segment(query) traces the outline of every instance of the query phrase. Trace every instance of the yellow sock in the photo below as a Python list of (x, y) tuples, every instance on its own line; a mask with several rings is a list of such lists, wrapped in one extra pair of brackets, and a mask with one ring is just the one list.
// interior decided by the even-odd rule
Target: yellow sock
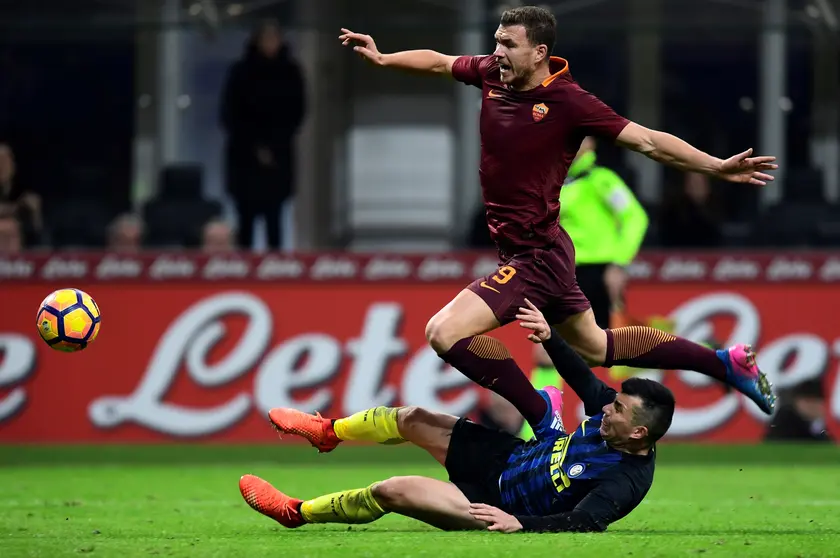
[(397, 418), (399, 407), (394, 408), (381, 406), (353, 414), (349, 417), (336, 420), (333, 425), (335, 433), (340, 440), (368, 441), (386, 444), (399, 443), (405, 441), (400, 434), (398, 429)]
[(303, 502), (300, 509), (302, 515), (307, 523), (338, 523), (353, 524), (368, 523), (378, 519), (387, 513), (378, 503), (372, 495), (372, 485), (363, 489), (356, 489), (325, 495)]

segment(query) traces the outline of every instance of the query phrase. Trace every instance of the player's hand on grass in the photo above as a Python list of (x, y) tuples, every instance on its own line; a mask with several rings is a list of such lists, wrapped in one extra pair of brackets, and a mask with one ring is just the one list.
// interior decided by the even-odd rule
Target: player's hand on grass
[(527, 338), (534, 343), (542, 343), (548, 340), (551, 336), (551, 329), (544, 316), (540, 310), (527, 299), (525, 301), (527, 308), (519, 307), (519, 313), (515, 316), (520, 322), (520, 326), (532, 331)]
[(513, 533), (523, 529), (521, 523), (513, 516), (493, 506), (482, 504), (470, 503), (470, 514), (475, 518), (488, 524), (487, 530), (492, 531), (499, 531), (505, 533)]
[(777, 159), (772, 156), (767, 156), (751, 157), (753, 150), (751, 148), (746, 151), (729, 158), (722, 163), (717, 175), (717, 177), (723, 180), (739, 183), (746, 183), (758, 186), (765, 186), (767, 182), (774, 180), (774, 177), (764, 172), (778, 169), (778, 165), (773, 162)]
[(348, 46), (354, 43), (358, 43), (353, 46), (353, 51), (357, 53), (363, 58), (377, 65), (383, 65), (383, 55), (379, 52), (374, 40), (371, 36), (353, 32), (345, 28), (340, 29), (342, 33), (339, 37), (343, 46)]

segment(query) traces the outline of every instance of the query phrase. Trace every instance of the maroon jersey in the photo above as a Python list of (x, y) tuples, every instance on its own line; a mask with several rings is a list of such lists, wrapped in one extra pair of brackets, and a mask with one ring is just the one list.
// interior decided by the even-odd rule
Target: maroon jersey
[(490, 233), (502, 252), (515, 253), (517, 248), (548, 246), (560, 235), (559, 216), (559, 194), (571, 163), (574, 159), (584, 137), (595, 136), (613, 141), (629, 122), (575, 82), (569, 73), (568, 61), (552, 56), (550, 63), (553, 74), (539, 86), (529, 91), (517, 91), (510, 89), (500, 81), (499, 68), (495, 56), (460, 56), (452, 66), (453, 77), (459, 81), (482, 89), (483, 96), (480, 123), (481, 147), (480, 179)]

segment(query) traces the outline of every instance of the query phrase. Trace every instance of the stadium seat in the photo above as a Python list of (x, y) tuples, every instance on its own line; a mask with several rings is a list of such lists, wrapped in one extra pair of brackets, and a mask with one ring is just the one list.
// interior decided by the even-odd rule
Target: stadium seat
[(50, 242), (52, 246), (59, 249), (82, 248), (100, 248), (105, 246), (107, 225), (113, 217), (112, 211), (106, 203), (96, 200), (77, 198), (66, 199), (60, 206), (52, 209), (48, 217)]
[(784, 202), (771, 207), (757, 217), (752, 237), (751, 245), (761, 247), (805, 247), (815, 244), (818, 238), (819, 223), (826, 221), (829, 217), (831, 208), (823, 202)]
[(823, 175), (822, 170), (805, 167), (791, 168), (786, 174), (785, 179), (785, 191), (784, 198), (786, 202), (805, 203), (821, 203), (824, 201), (823, 180)]
[(749, 246), (753, 233), (753, 224), (749, 222), (739, 221), (724, 222), (721, 226), (722, 247), (735, 248)]
[(179, 246), (194, 248), (200, 245), (202, 227), (211, 220), (222, 216), (222, 205), (217, 201), (203, 199), (202, 168), (197, 165), (179, 165), (165, 168), (161, 171), (158, 195), (143, 206), (142, 215), (147, 228), (146, 243), (149, 247), (161, 248)]
[(72, 166), (68, 168), (67, 175), (67, 180), (75, 197), (93, 200), (107, 197), (109, 193), (107, 168), (85, 165), (83, 166)]
[(178, 165), (170, 165), (161, 170), (159, 178), (158, 198), (166, 200), (203, 200), (203, 170), (200, 165), (188, 164), (180, 164)]
[(815, 244), (819, 247), (840, 247), (840, 207), (833, 205), (829, 205), (826, 210), (827, 214), (817, 225)]
[(824, 200), (823, 183), (823, 176), (820, 170), (807, 167), (797, 167), (789, 170), (785, 176), (785, 186), (784, 201), (766, 209), (756, 216), (751, 245), (762, 247), (803, 247), (823, 244), (832, 237), (831, 226), (825, 224), (840, 220), (835, 209)]
[(200, 244), (201, 230), (206, 223), (221, 216), (222, 208), (220, 202), (201, 200), (194, 201), (178, 200), (152, 200), (143, 207), (143, 218), (147, 228), (147, 245), (154, 247), (175, 246), (196, 247)]

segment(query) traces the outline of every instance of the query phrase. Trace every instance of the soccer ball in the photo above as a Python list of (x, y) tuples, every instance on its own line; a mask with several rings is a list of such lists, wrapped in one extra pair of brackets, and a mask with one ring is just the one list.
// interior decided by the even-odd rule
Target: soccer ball
[(86, 293), (77, 289), (68, 288), (55, 291), (43, 300), (37, 314), (37, 323), (38, 331), (42, 339), (53, 349), (65, 352), (76, 352), (85, 348), (96, 339), (100, 328), (100, 312), (99, 308), (92, 298)]

